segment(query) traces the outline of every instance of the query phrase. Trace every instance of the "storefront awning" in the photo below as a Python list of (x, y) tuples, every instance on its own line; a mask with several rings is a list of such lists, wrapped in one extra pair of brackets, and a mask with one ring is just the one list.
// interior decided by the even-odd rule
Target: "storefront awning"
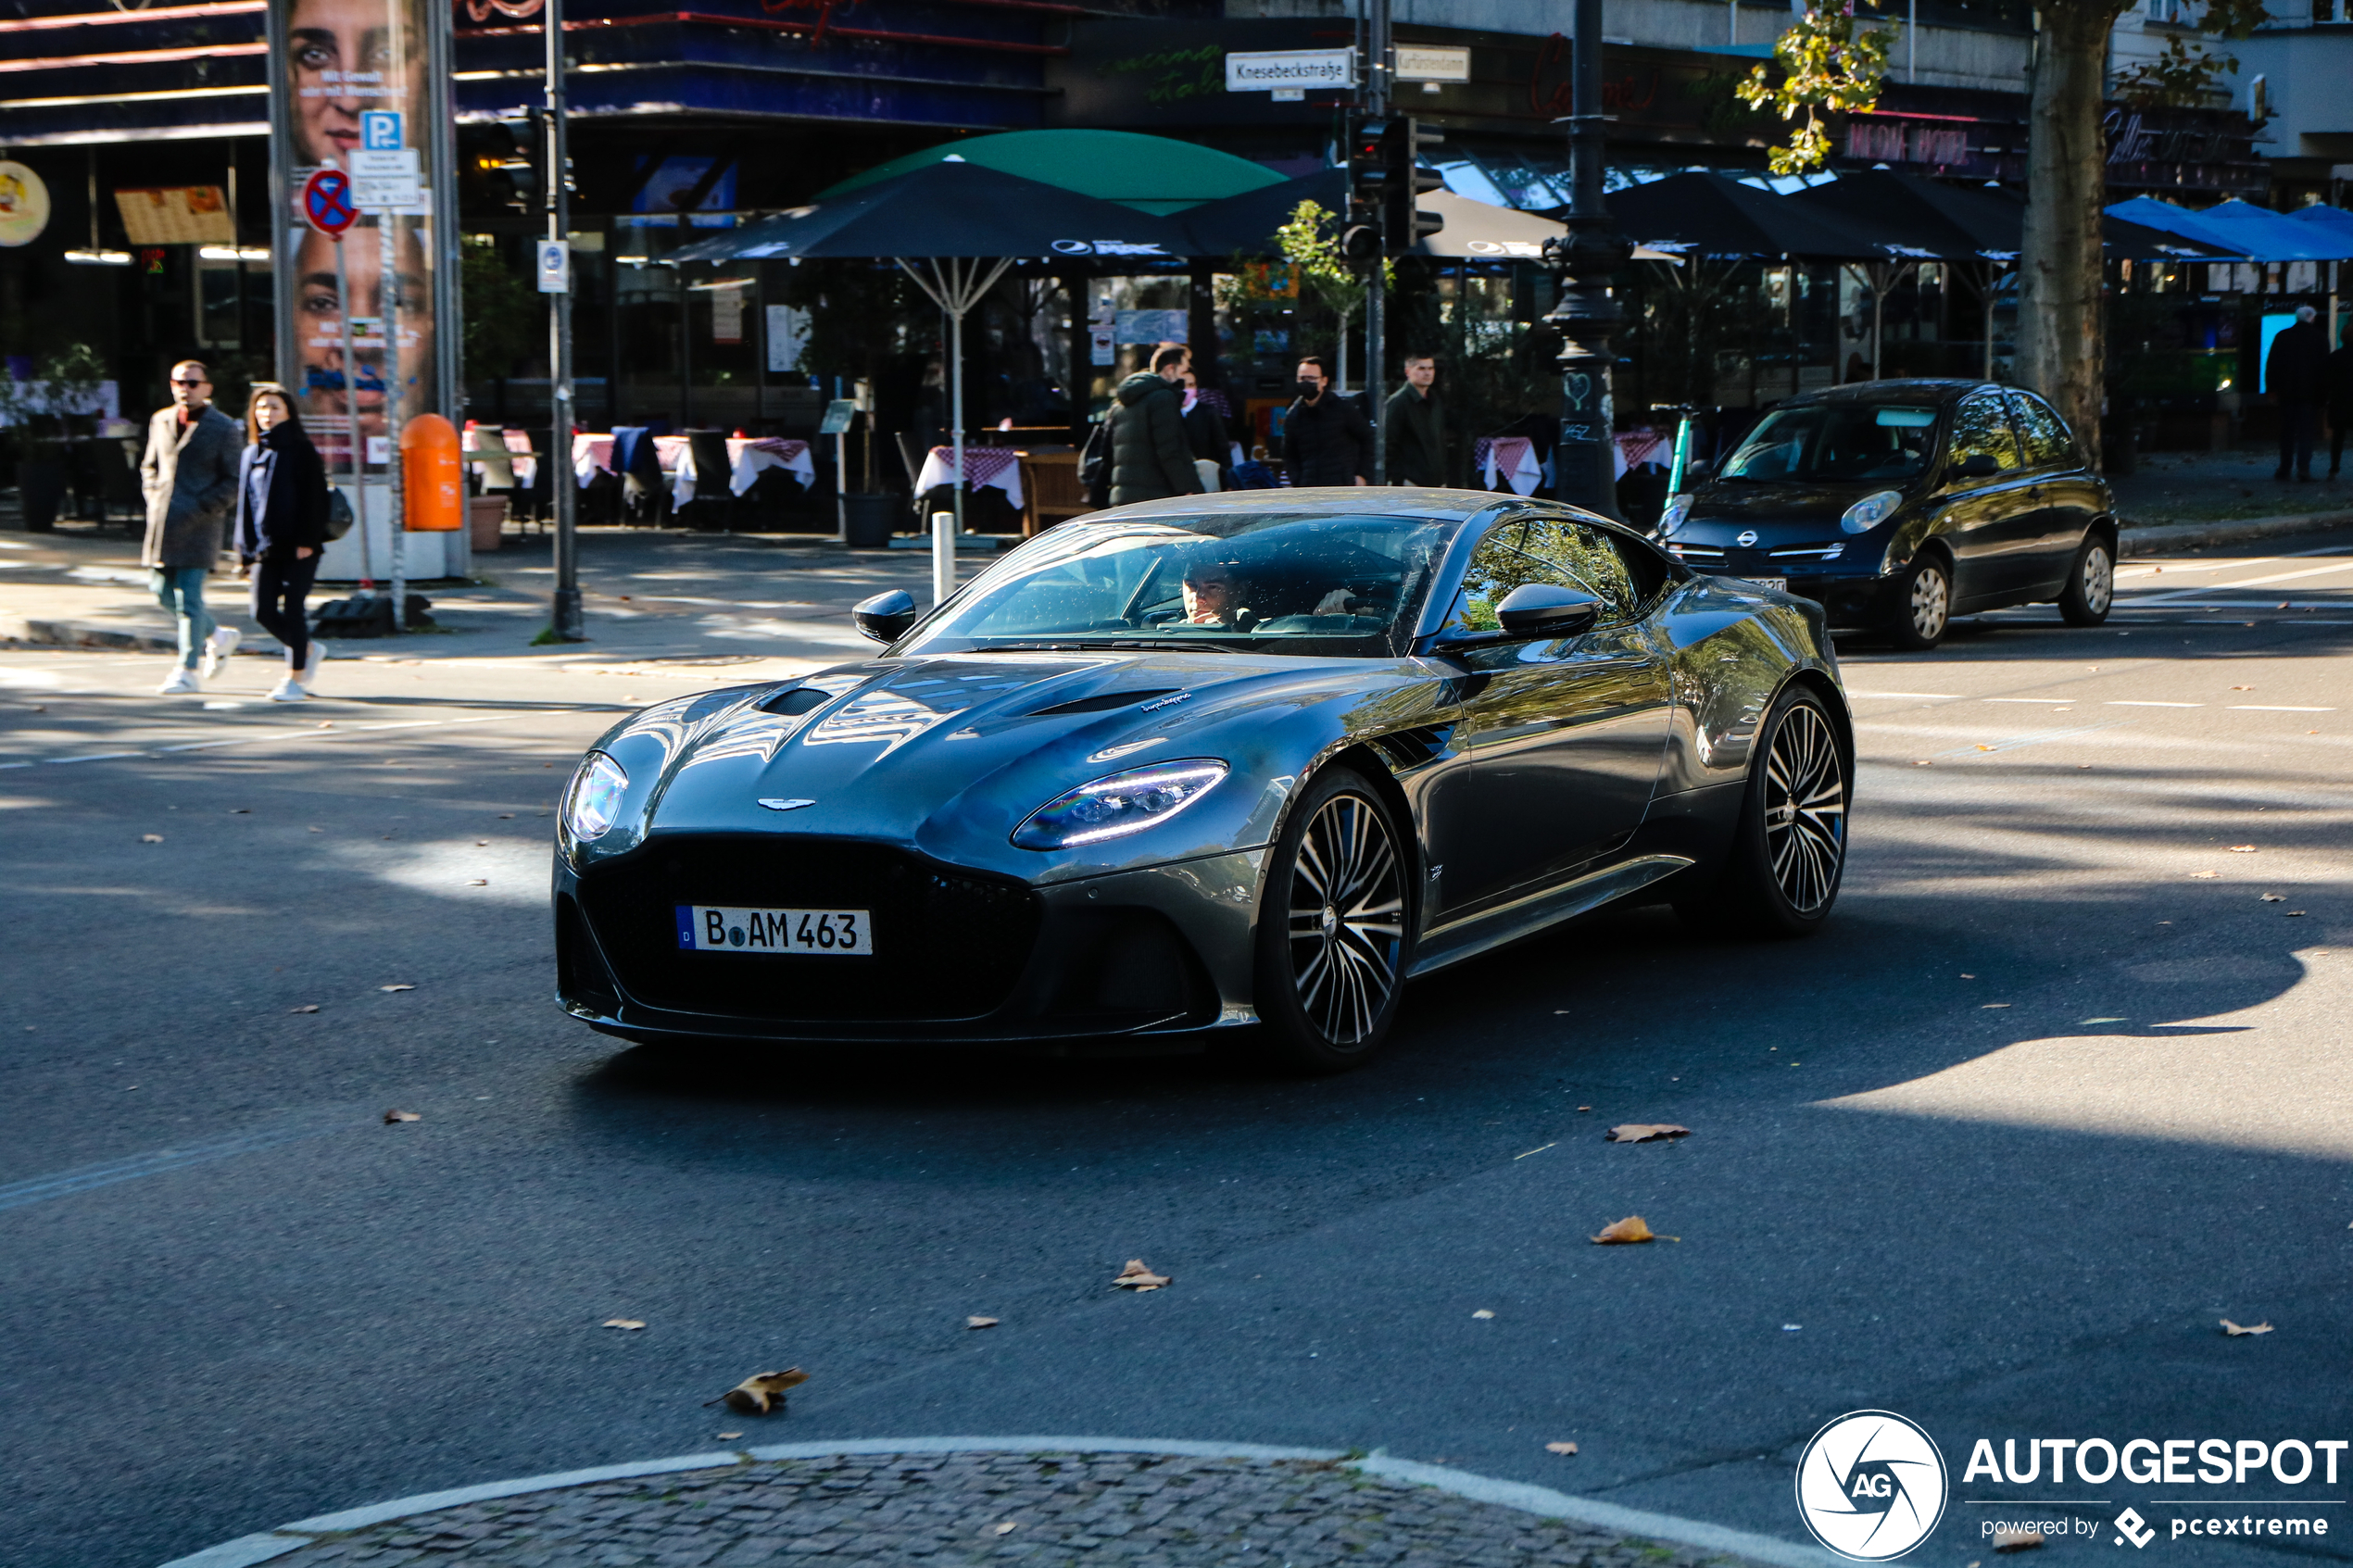
[(2111, 216), (2182, 236), (2258, 262), (2336, 260), (2353, 257), (2353, 243), (2316, 225), (2299, 224), (2287, 217), (2235, 200), (2196, 212), (2148, 196), (2112, 205), (2105, 210)]

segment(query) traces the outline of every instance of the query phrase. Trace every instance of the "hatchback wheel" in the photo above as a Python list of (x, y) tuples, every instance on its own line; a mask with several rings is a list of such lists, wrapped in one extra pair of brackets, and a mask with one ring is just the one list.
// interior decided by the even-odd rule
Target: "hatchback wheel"
[(1942, 559), (1931, 554), (1916, 558), (1899, 582), (1895, 620), (1892, 628), (1897, 646), (1911, 651), (1927, 651), (1938, 646), (1948, 631), (1952, 602), (1952, 576)]
[(2107, 619), (2112, 604), (2115, 564), (2107, 541), (2096, 533), (2088, 536), (2077, 552), (2058, 602), (2063, 619), (2070, 625), (2088, 627), (2100, 625)]
[(1401, 834), (1389, 806), (1361, 777), (1342, 767), (1319, 775), (1293, 812), (1272, 858), (1260, 917), (1255, 966), (1258, 1011), (1283, 1062), (1315, 1073), (1343, 1071), (1372, 1058), (1385, 1039), (1397, 1009), (1411, 950), (1407, 870)]

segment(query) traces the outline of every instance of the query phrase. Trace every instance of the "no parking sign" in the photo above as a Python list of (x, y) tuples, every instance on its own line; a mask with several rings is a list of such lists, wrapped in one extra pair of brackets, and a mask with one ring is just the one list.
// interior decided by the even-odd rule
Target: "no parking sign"
[(302, 191), (302, 210), (307, 221), (317, 231), (339, 241), (359, 217), (349, 177), (337, 168), (326, 167), (315, 170), (306, 182)]

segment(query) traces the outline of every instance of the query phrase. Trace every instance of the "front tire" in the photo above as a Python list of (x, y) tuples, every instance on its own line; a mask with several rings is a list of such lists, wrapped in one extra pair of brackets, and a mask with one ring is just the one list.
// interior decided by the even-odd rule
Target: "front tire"
[(1768, 937), (1798, 937), (1818, 931), (1831, 913), (1843, 875), (1852, 759), (1822, 699), (1800, 686), (1781, 695), (1761, 729), (1732, 847), (1719, 879), (1710, 893), (1677, 903), (1677, 914), (1694, 925)]
[(1897, 646), (1907, 651), (1931, 651), (1942, 643), (1949, 628), (1953, 591), (1951, 571), (1940, 557), (1927, 553), (1916, 558), (1899, 582), (1895, 617), (1891, 629)]
[(1398, 819), (1386, 800), (1355, 771), (1338, 766), (1315, 777), (1291, 814), (1270, 859), (1256, 937), (1255, 994), (1259, 1014), (1278, 1061), (1293, 1070), (1321, 1074), (1348, 1071), (1370, 1060), (1385, 1042), (1398, 1008), (1412, 949), (1410, 865)]
[(2113, 553), (2106, 539), (2096, 533), (2088, 535), (2075, 556), (2057, 604), (2064, 621), (2071, 626), (2095, 627), (2106, 621), (2112, 605), (2114, 574)]

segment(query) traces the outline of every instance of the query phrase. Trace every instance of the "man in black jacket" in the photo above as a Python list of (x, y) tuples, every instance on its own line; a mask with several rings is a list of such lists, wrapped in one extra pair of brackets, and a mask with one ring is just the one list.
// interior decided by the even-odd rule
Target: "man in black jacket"
[(1434, 389), (1435, 361), (1430, 355), (1408, 355), (1403, 361), (1405, 383), (1388, 398), (1382, 430), (1388, 455), (1387, 477), (1390, 482), (1413, 486), (1440, 487), (1448, 483), (1441, 405)]
[(1374, 433), (1363, 413), (1352, 403), (1329, 392), (1330, 378), (1321, 357), (1310, 356), (1300, 360), (1297, 370), (1299, 397), (1286, 412), (1282, 440), (1285, 463), (1291, 484), (1297, 487), (1368, 485)]
[(1116, 390), (1112, 416), (1111, 505), (1118, 506), (1202, 491), (1182, 421), (1180, 383), (1189, 358), (1183, 345), (1163, 345), (1153, 356), (1151, 370), (1128, 376)]
[(2274, 336), (2264, 362), (2264, 390), (2276, 398), (2280, 415), (2280, 463), (2274, 479), (2287, 481), (2292, 464), (2297, 480), (2309, 481), (2314, 431), (2319, 406), (2323, 396), (2328, 352), (2324, 334), (2316, 323), (2317, 311), (2309, 305), (2297, 307), (2296, 322)]

